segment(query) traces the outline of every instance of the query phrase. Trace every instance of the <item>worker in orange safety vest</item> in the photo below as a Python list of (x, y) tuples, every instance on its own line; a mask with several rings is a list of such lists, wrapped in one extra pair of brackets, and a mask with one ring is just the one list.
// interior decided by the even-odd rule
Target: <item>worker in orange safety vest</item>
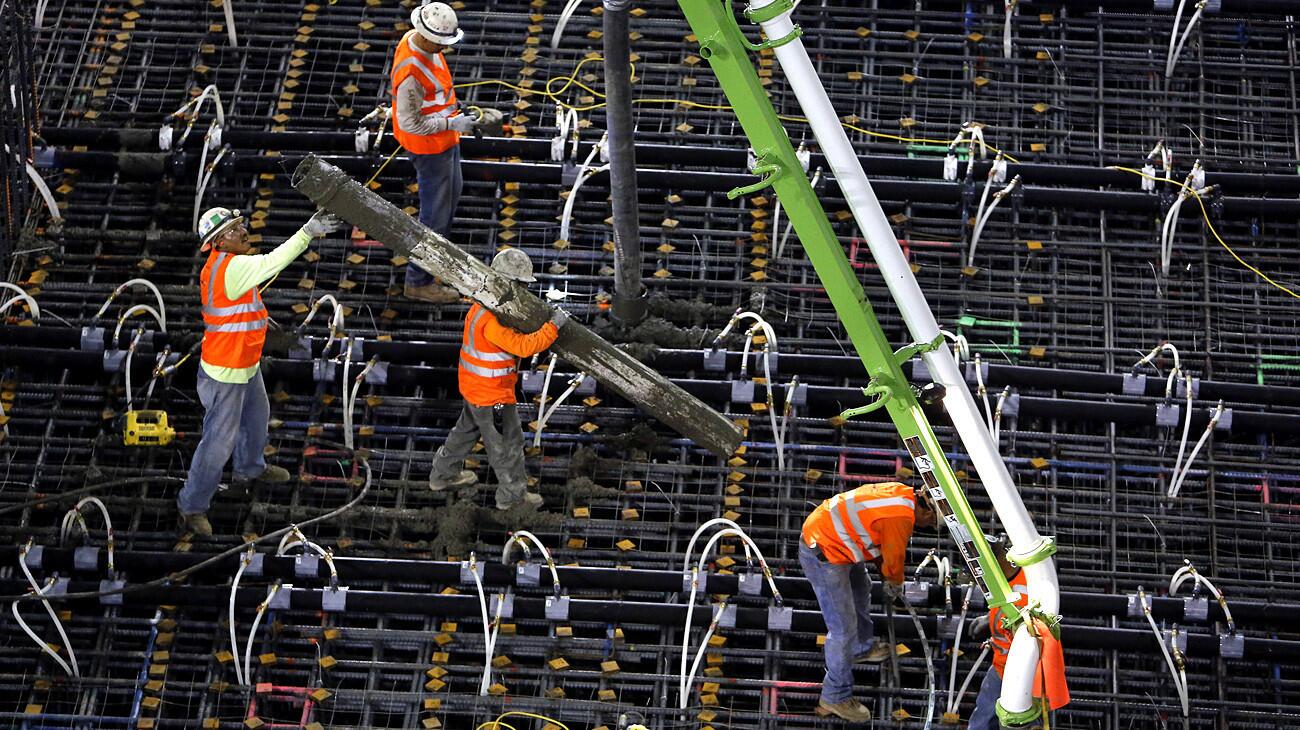
[[(489, 113), (498, 123), (502, 115), (494, 110), (480, 111), (478, 117), (461, 112), (450, 71), (444, 52), (461, 41), (464, 35), (454, 10), (444, 2), (425, 3), (413, 10), (410, 17), (412, 28), (398, 43), (392, 62), (391, 83), (393, 136), (409, 154), (416, 172), (420, 204), (419, 217), (421, 223), (443, 236), (448, 236), (463, 185), (461, 168), (460, 135), (474, 131)], [(404, 296), (437, 304), (456, 302), (460, 297), (454, 289), (439, 284), (431, 274), (412, 264), (406, 269)]]
[(828, 628), (824, 648), (826, 670), (816, 714), (834, 715), (851, 722), (866, 722), (872, 717), (869, 709), (852, 697), (854, 662), (880, 662), (892, 655), (893, 647), (874, 641), (874, 628), (870, 610), (871, 579), (865, 569), (866, 562), (874, 563), (883, 576), (886, 602), (901, 596), (906, 550), (916, 523), (929, 524), (934, 515), (924, 502), (919, 503), (912, 488), (897, 481), (864, 486), (836, 495), (821, 503), (804, 521), (799, 550), (799, 562), (814, 591)]
[[(989, 610), (987, 618), (982, 617), (974, 619), (970, 636), (975, 639), (987, 636), (991, 652), (991, 667), (980, 686), (967, 730), (1000, 730), (1002, 726), (996, 712), (996, 706), (1001, 694), (1004, 674), (1013, 635), (1003, 624), (1003, 610), (994, 608)], [(1059, 641), (1052, 636), (1040, 620), (1037, 629), (1043, 641), (1043, 653), (1034, 682), (1034, 697), (1048, 696), (1049, 709), (1055, 710), (1069, 702), (1069, 694), (1064, 675), (1064, 665)], [(1017, 595), (1012, 605), (1019, 610), (1029, 605), (1028, 584), (1023, 570), (1011, 563), (1002, 549), (994, 549), (999, 565), (1012, 589)], [(999, 548), (1004, 540), (989, 538)]]
[(264, 449), (268, 440), (269, 403), (259, 366), (268, 326), (268, 314), (257, 287), (272, 278), (304, 252), (312, 240), (342, 228), (342, 222), (326, 212), (318, 212), (298, 232), (268, 254), (253, 255), (244, 217), (238, 211), (218, 206), (205, 212), (198, 223), (201, 251), (210, 251), (200, 274), (201, 310), (204, 328), (197, 382), (198, 395), (204, 408), (202, 436), (191, 463), (187, 480), (177, 499), (183, 530), (202, 537), (212, 536), (212, 528), (206, 514), (215, 495), (226, 463), (234, 459), (232, 493), (242, 492), (250, 481), (286, 483), (291, 475), (282, 467), (265, 464)]
[[(458, 382), (464, 405), (458, 420), (436, 455), (428, 484), (435, 491), (474, 485), (478, 481), (476, 473), (463, 468), (465, 460), (481, 435), (490, 464), (497, 478), (496, 507), (500, 510), (508, 510), (520, 505), (538, 507), (544, 502), (540, 495), (527, 492), (523, 434), (516, 404), (517, 360), (545, 351), (555, 340), (569, 315), (556, 307), (553, 317), (534, 332), (525, 334), (501, 324), (491, 311), (476, 302), (466, 315), (458, 368)], [(523, 250), (511, 248), (496, 254), (491, 265), (492, 269), (512, 280), (524, 283), (536, 282), (531, 260)]]

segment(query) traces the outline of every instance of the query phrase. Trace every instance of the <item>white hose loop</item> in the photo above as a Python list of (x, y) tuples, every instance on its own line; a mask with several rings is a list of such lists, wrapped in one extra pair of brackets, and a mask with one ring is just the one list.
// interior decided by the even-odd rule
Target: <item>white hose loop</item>
[(580, 170), (564, 206), (562, 213), (560, 233), (560, 239), (569, 240), (573, 210), (578, 192), (584, 183), (589, 179), (600, 173), (609, 171), (611, 165), (605, 164), (593, 169), (584, 168)]
[(84, 497), (75, 504), (64, 516), (60, 539), (61, 544), (65, 543), (74, 525), (80, 527), (84, 537), (89, 539), (89, 531), (81, 510), (87, 505), (92, 505), (98, 508), (105, 525), (106, 539), (107, 568), (110, 575), (115, 572), (115, 538), (110, 514), (103, 502), (95, 497)]
[(1169, 597), (1174, 597), (1181, 585), (1188, 580), (1194, 580), (1197, 588), (1203, 586), (1208, 589), (1215, 598), (1223, 610), (1229, 633), (1235, 633), (1235, 623), (1224, 595), (1210, 580), (1198, 572), (1190, 561), (1184, 560), (1185, 565), (1177, 571), (1171, 579), (1168, 593)]
[(502, 564), (509, 564), (509, 556), (513, 546), (518, 545), (525, 551), (526, 557), (528, 552), (528, 542), (531, 541), (540, 551), (552, 576), (555, 592), (559, 593), (561, 585), (557, 570), (552, 556), (549, 551), (536, 535), (528, 531), (522, 530), (513, 533), (507, 541), (503, 548), (502, 559)]
[(205, 138), (204, 148), (201, 154), (198, 176), (196, 180), (196, 190), (193, 208), (192, 228), (197, 231), (198, 223), (202, 208), (202, 201), (208, 186), (215, 174), (216, 168), (229, 151), (229, 147), (223, 147), (210, 162), (204, 162), (209, 148), (207, 141), (212, 139), (214, 134), (220, 132), (217, 122), (213, 121)]
[(549, 410), (539, 416), (538, 425), (534, 438), (534, 445), (535, 447), (540, 445), (541, 436), (546, 423), (553, 417), (567, 397), (574, 393), (587, 377), (585, 372), (578, 372), (568, 383), (568, 387), (556, 398), (555, 402)]
[(745, 532), (729, 520), (720, 518), (707, 522), (699, 528), (688, 545), (687, 561), (696, 538), (702, 530), (714, 524), (726, 524), (733, 525), (715, 532), (706, 543), (700, 554), (699, 560), (693, 572), (686, 622), (684, 626), (681, 656), (681, 671), (679, 679), (679, 698), (685, 704), (688, 690), (686, 666), (690, 643), (690, 630), (699, 583), (698, 578), (699, 574), (704, 572), (706, 562), (715, 544), (721, 539), (730, 536), (739, 537), (746, 546), (747, 557), (751, 548), (757, 558), (775, 601), (779, 605), (782, 600), (766, 561), (759, 548)]
[(343, 385), (345, 428), (345, 437), (346, 446), (351, 450), (355, 439), (354, 432), (355, 407), (360, 388), (369, 372), (378, 364), (378, 357), (372, 357), (353, 380), (349, 395), (346, 369), (346, 363), (350, 363), (351, 347), (348, 347)]
[[(310, 550), (324, 560), (330, 573), (330, 587), (338, 587), (338, 574), (332, 551), (323, 547), (307, 538), (296, 525), (292, 525), (290, 532), (285, 534), (277, 547), (276, 553), (277, 557), (286, 555), (292, 550), (296, 548), (306, 551)], [(295, 538), (291, 543), (290, 538)]]
[[(1135, 374), (1144, 364), (1150, 364), (1154, 367), (1154, 358), (1162, 352), (1168, 352), (1172, 355), (1174, 362), (1173, 367), (1167, 378), (1165, 397), (1167, 399), (1171, 398), (1173, 393), (1173, 384), (1181, 370), (1180, 356), (1176, 347), (1171, 342), (1164, 342), (1155, 347), (1145, 356), (1135, 363), (1132, 369)], [(1156, 368), (1158, 373), (1160, 369)]]
[(968, 671), (954, 700), (951, 701), (948, 710), (951, 713), (956, 713), (978, 669), (985, 658), (990, 653), (989, 643), (985, 642), (982, 647), (982, 651)]
[(1195, 25), (1201, 17), (1204, 10), (1207, 4), (1208, 0), (1200, 0), (1197, 5), (1195, 10), (1183, 32), (1177, 45), (1172, 55), (1167, 64), (1166, 73), (1167, 80), (1172, 77), (1173, 73), (1183, 49)]
[(1193, 400), (1192, 387), (1192, 380), (1189, 374), (1185, 378), (1186, 400), (1183, 427), (1176, 461), (1171, 475), (1172, 479), (1167, 493), (1171, 498), (1176, 492), (1176, 485), (1181, 481), (1179, 477), (1183, 463), (1183, 459), (1186, 449), (1189, 434)]
[(129, 347), (123, 363), (126, 413), (133, 412), (133, 399), (132, 366), (133, 358), (140, 340), (144, 333), (144, 328), (137, 328)]
[(19, 566), (35, 594), (41, 596), (40, 600), (60, 636), (68, 655), (69, 661), (65, 662), (39, 637), (28, 627), (19, 614), (17, 600), (12, 605), (13, 614), (26, 633), (71, 676), (81, 677), (79, 668), (71, 642), (61, 621), (49, 602), (42, 596), (56, 581), (52, 576), (43, 589), (37, 582), (26, 564), (26, 557), (32, 546), (30, 539), (21, 550), (18, 559)]
[(26, 173), (38, 190), (51, 216), (51, 222), (56, 224), (61, 223), (63, 219), (49, 186), (30, 161), (25, 164)]
[(1167, 78), (1174, 64), (1174, 50), (1179, 33), (1179, 27), (1186, 2), (1186, 0), (1179, 0), (1174, 17), (1169, 42), (1165, 71)]
[(474, 580), (480, 603), (481, 617), (484, 633), (484, 649), (485, 653), (484, 666), (479, 691), (480, 696), (487, 696), (491, 678), (492, 656), (493, 646), (491, 640), (491, 628), (488, 617), (487, 601), (482, 582), (477, 571), (476, 554), (471, 551), (468, 562), (469, 570)]
[(239, 567), (233, 578), (228, 603), (228, 625), (232, 656), (236, 658), (233, 663), (235, 671), (237, 684), (242, 686), (246, 683), (239, 658), (240, 650), (236, 628), (236, 618), (235, 614), (237, 591), (243, 573), (251, 563), (255, 550), (251, 544), (241, 557)]
[(244, 681), (248, 684), (252, 685), (251, 654), (258, 627), (270, 604), (281, 588), (281, 582), (277, 581), (270, 586), (263, 602), (259, 604), (244, 650)]
[(148, 279), (142, 278), (133, 278), (121, 284), (115, 288), (92, 318), (93, 321), (104, 315), (114, 300), (132, 286), (142, 286), (150, 290), (157, 301), (160, 327), (166, 331), (166, 318), (165, 301), (158, 287)]
[(1009, 385), (1004, 387), (997, 400), (993, 420), (993, 428), (991, 433), (995, 443), (999, 443), (1002, 415), (1004, 406), (1010, 394), (1011, 389)]
[[(681, 689), (680, 704), (680, 709), (686, 709), (689, 698), (688, 692), (698, 671), (701, 662), (709, 646), (709, 642), (714, 634), (726, 609), (727, 602), (725, 599), (718, 603), (708, 628), (697, 651), (688, 674), (683, 673), (680, 684)], [(685, 656), (683, 656), (683, 671), (685, 668)], [(685, 631), (689, 635), (689, 622)]]
[(34, 297), (18, 286), (7, 282), (0, 282), (0, 289), (13, 291), (17, 296), (10, 300), (0, 307), (0, 313), (4, 312), (18, 300), (24, 301), (27, 305), (30, 311), (32, 320), (36, 321), (40, 319), (41, 314), (39, 306)]
[(217, 87), (210, 84), (203, 89), (200, 94), (188, 101), (170, 115), (176, 118), (186, 119), (186, 127), (180, 138), (173, 143), (173, 148), (180, 149), (192, 130), (194, 124), (199, 117), (203, 106), (207, 99), (211, 98), (214, 102), (217, 124), (224, 129), (225, 123), (224, 109)]
[[(12, 306), (21, 302), (23, 303), (27, 303), (32, 299), (27, 295), (13, 297), (6, 301), (0, 304), (0, 316), (3, 316)], [(35, 323), (35, 318), (33, 318), (29, 321)]]
[(1189, 698), (1185, 670), (1178, 666), (1171, 655), (1163, 635), (1153, 617), (1143, 589), (1139, 586), (1138, 597), (1145, 617), (1157, 639), (1162, 654), (1170, 670), (1172, 679), (1179, 697), (1184, 718), (1189, 716)]
[(298, 327), (299, 332), (305, 329), (311, 322), (322, 305), (328, 303), (332, 306), (332, 311), (327, 340), (322, 350), (321, 357), (326, 359), (330, 346), (346, 331), (345, 318), (342, 306), (333, 295), (327, 294), (314, 301), (305, 319)]
[(947, 330), (940, 329), (940, 332), (946, 339), (953, 343), (953, 349), (954, 361), (959, 367), (963, 359), (970, 360), (971, 354), (969, 343), (967, 339), (964, 335), (955, 334)]
[[(956, 680), (962, 635), (971, 597), (973, 592), (974, 584), (967, 585), (962, 604), (962, 609), (957, 624), (955, 636), (951, 646), (951, 664), (948, 688), (948, 700), (946, 709), (948, 713), (956, 713), (960, 704), (961, 696), (965, 690), (965, 685), (962, 686), (961, 692), (957, 692)], [(982, 653), (980, 659), (984, 658)], [(969, 675), (966, 681), (969, 682)]]
[(1180, 473), (1176, 475), (1167, 492), (1169, 498), (1177, 497), (1193, 463), (1201, 450), (1216, 427), (1224, 411), (1223, 401), (1220, 399), (1205, 429), (1192, 450)]
[(556, 27), (552, 35), (550, 46), (553, 49), (557, 49), (566, 27), (570, 19), (573, 14), (581, 4), (581, 0), (569, 0), (558, 18)]
[(541, 428), (543, 424), (543, 418), (546, 414), (548, 394), (550, 383), (558, 363), (558, 355), (552, 354), (549, 362), (547, 366), (540, 395), (538, 410), (538, 427), (534, 436), (533, 443), (534, 448), (540, 447), (541, 437)]
[(166, 332), (166, 328), (163, 322), (162, 315), (151, 306), (142, 304), (137, 304), (125, 310), (118, 320), (111, 343), (114, 347), (119, 340), (122, 328), (127, 319), (138, 313), (145, 313), (150, 314), (159, 325), (161, 331)]
[[(1008, 195), (1019, 185), (1020, 177), (1016, 176), (1001, 190), (994, 194), (992, 201), (984, 211), (982, 217), (978, 217), (976, 225), (972, 235), (968, 258), (968, 266), (974, 266), (975, 254), (978, 243), (984, 229), (993, 213), (1004, 198)], [(993, 169), (990, 169), (990, 177), (993, 173)]]
[[(31, 629), (19, 613), (17, 600), (10, 605), (16, 621), (22, 629), (41, 649), (44, 653), (48, 655), (70, 676), (79, 677), (79, 667), (74, 666), (70, 666), (48, 644)], [(42, 598), (42, 602), (49, 609), (48, 601)], [(46, 589), (54, 583), (52, 578), (47, 584)], [(37, 593), (43, 593), (43, 590), (37, 590)], [(71, 647), (68, 646), (69, 651), (71, 656)]]

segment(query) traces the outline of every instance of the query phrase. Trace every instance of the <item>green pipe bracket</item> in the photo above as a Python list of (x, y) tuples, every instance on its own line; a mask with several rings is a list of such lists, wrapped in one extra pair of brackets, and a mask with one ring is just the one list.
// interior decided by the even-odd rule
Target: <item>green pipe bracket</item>
[(773, 185), (779, 175), (783, 172), (783, 168), (779, 163), (767, 161), (766, 156), (761, 156), (752, 171), (754, 175), (762, 177), (758, 182), (745, 186), (735, 188), (727, 192), (726, 196), (730, 200), (757, 192)]
[(1011, 727), (1025, 726), (1037, 719), (1043, 714), (1038, 701), (1031, 701), (1030, 708), (1022, 712), (1010, 712), (1003, 707), (999, 698), (995, 707), (996, 714), (1002, 726)]
[(1049, 558), (1057, 552), (1057, 545), (1054, 537), (1043, 536), (1032, 546), (1026, 550), (1018, 552), (1008, 550), (1007, 558), (1014, 566), (1021, 567), (1031, 566)]
[(846, 420), (873, 412), (887, 405), (893, 397), (893, 389), (873, 379), (867, 387), (862, 389), (863, 394), (868, 397), (877, 397), (875, 401), (863, 406), (848, 409), (839, 414), (839, 419)]
[(931, 341), (926, 343), (913, 343), (900, 348), (894, 352), (894, 360), (900, 366), (915, 356), (935, 351), (939, 349), (944, 344), (945, 336), (941, 334)]
[[(777, 2), (757, 10), (747, 9), (743, 12), (744, 16), (753, 23), (758, 24), (772, 19), (793, 9), (794, 3), (790, 0), (777, 0)], [(754, 44), (745, 39), (742, 31), (741, 41), (745, 48), (755, 52), (780, 47), (802, 36), (804, 32), (800, 26), (794, 25), (792, 31), (782, 38), (769, 40)], [(726, 8), (728, 16), (735, 18), (732, 0), (726, 0)], [(736, 29), (739, 30), (739, 22)]]

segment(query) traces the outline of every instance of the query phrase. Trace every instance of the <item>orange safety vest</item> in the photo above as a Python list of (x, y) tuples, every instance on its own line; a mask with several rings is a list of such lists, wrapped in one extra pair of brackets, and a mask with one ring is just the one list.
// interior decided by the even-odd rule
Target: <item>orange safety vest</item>
[(835, 564), (863, 563), (879, 557), (882, 538), (874, 523), (880, 519), (901, 517), (911, 519), (915, 517), (915, 494), (912, 488), (900, 483), (890, 482), (874, 485), (866, 485), (823, 501), (805, 520), (802, 531), (802, 538), (809, 547), (821, 549), (828, 562)]
[[(990, 640), (992, 653), (992, 664), (999, 677), (1003, 677), (1008, 655), (1013, 638), (1013, 634), (1005, 629), (1001, 624), (1002, 613), (1000, 609), (989, 609)], [(1018, 608), (1024, 608), (1027, 604), (1029, 599), (1026, 578), (1022, 569), (1010, 579), (1011, 589), (1019, 594), (1019, 598), (1012, 604)]]
[(237, 299), (227, 298), (225, 290), (225, 273), (235, 255), (213, 249), (201, 273), (202, 316), (205, 328), (201, 349), (201, 359), (214, 367), (247, 368), (257, 364), (261, 356), (268, 324), (268, 314), (255, 285)]
[(487, 340), (484, 332), (489, 320), (495, 321), (495, 314), (475, 302), (466, 315), (458, 369), (459, 389), (465, 400), (473, 405), (482, 407), (516, 403), (515, 388), (517, 380), (517, 357)]
[[(408, 31), (399, 43), (394, 57), (391, 76), (391, 93), (395, 109), (398, 102), (398, 87), (409, 77), (416, 77), (423, 90), (422, 115), (427, 116), (451, 117), (457, 110), (457, 100), (450, 71), (442, 52), (431, 55), (415, 47), (412, 40), (417, 31)], [(427, 135), (412, 134), (402, 129), (398, 121), (398, 116), (394, 112), (392, 119), (394, 136), (404, 149), (415, 154), (439, 154), (459, 144), (459, 133), (449, 129), (445, 131)]]

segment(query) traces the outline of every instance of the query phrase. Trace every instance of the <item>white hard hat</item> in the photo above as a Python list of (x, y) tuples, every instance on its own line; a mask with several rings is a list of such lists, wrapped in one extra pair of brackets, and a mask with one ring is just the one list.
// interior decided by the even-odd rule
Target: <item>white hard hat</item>
[(530, 257), (522, 250), (515, 248), (509, 248), (498, 253), (492, 261), (491, 268), (509, 279), (526, 283), (531, 283), (536, 281), (533, 271), (533, 267)]
[(204, 212), (199, 221), (198, 228), (202, 251), (210, 250), (213, 241), (221, 235), (232, 226), (242, 221), (243, 218), (238, 210), (221, 207), (215, 207)]
[(459, 42), (464, 37), (464, 32), (459, 28), (457, 17), (454, 10), (447, 4), (442, 2), (431, 2), (413, 10), (411, 14), (411, 24), (420, 35), (431, 42), (446, 46), (450, 46)]

